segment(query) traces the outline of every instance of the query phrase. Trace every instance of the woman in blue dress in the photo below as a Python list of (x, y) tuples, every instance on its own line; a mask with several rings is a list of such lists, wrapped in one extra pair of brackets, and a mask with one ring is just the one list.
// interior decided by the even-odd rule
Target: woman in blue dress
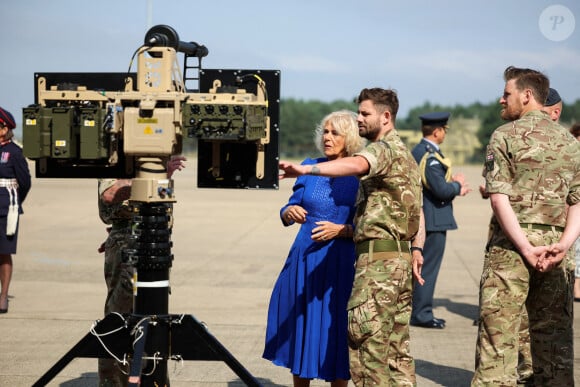
[[(309, 386), (311, 379), (322, 379), (331, 383), (331, 387), (346, 387), (350, 378), (347, 339), (347, 318), (346, 305), (351, 292), (354, 273), (355, 249), (352, 239), (356, 197), (358, 188), (358, 179), (354, 176), (333, 178), (308, 175), (297, 178), (288, 203), (280, 211), (280, 217), (285, 227), (297, 223), (301, 225), (282, 270), (274, 286), (269, 305), (265, 348), (263, 357), (277, 365), (289, 368), (293, 376), (294, 386)], [(306, 159), (302, 164), (312, 164), (349, 156), (363, 148), (364, 140), (359, 136), (356, 116), (353, 112), (342, 110), (328, 114), (315, 129), (315, 144), (326, 156), (318, 159)]]

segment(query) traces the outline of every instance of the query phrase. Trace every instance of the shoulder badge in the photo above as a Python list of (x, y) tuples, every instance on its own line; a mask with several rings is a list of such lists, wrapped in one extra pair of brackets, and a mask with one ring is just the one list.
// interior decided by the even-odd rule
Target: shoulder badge
[(494, 155), (492, 152), (488, 152), (486, 156), (485, 165), (486, 171), (492, 171), (494, 168)]
[[(426, 170), (427, 166), (431, 166), (441, 164), (446, 168), (445, 179), (447, 182), (451, 182), (452, 176), (451, 159), (443, 158), (438, 152), (426, 152), (421, 159), (419, 163), (419, 168), (422, 182), (425, 188), (431, 189), (426, 177)], [(428, 160), (430, 160), (428, 165)]]

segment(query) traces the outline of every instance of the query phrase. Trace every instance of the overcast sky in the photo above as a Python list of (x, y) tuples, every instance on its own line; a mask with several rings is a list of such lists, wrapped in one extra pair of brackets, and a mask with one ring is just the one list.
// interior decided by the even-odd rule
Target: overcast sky
[(401, 106), (399, 116), (404, 117), (410, 109), (429, 101), (436, 104), (469, 104), (476, 101), (487, 103), (498, 99), (503, 89), (502, 73), (507, 66), (530, 67), (545, 72), (564, 100), (572, 102), (580, 98), (580, 1), (576, 0), (473, 0), (405, 1), (383, 0), (212, 0), (106, 0), (92, 1), (70, 0), (2, 0), (0, 7), (4, 28), (3, 51), (0, 75), (0, 105), (13, 113), (20, 129), (21, 109), (34, 101), (33, 86), (35, 72), (126, 72), (133, 53), (142, 43), (147, 30), (153, 25), (166, 24), (174, 28), (183, 42), (195, 41), (208, 47), (210, 53), (203, 61), (203, 68), (246, 69), (281, 69), (281, 93), (283, 98), (329, 101), (354, 98), (363, 87), (392, 87), (398, 91)]

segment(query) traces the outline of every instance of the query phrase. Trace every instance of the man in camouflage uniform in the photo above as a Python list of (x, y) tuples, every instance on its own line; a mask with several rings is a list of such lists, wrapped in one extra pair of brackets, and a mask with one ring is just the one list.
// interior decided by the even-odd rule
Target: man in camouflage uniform
[[(348, 304), (350, 363), (352, 380), (356, 386), (416, 386), (414, 362), (409, 349), (409, 324), (411, 309), (413, 274), (423, 284), (420, 271), (423, 262), (421, 252), (424, 241), (424, 230), (421, 213), (421, 182), (417, 164), (395, 130), (395, 121), (399, 103), (396, 93), (392, 90), (374, 88), (362, 90), (358, 98), (359, 108), (358, 118), (359, 134), (372, 142), (365, 149), (353, 156), (314, 165), (303, 165), (281, 162), (280, 167), (285, 173), (283, 177), (294, 177), (305, 174), (311, 174), (335, 177), (353, 175), (360, 176), (360, 180), (354, 236), (358, 254), (353, 290)], [(415, 248), (411, 256), (411, 240)]]
[[(129, 199), (131, 195), (131, 180), (125, 179), (99, 179), (98, 184), (98, 200), (99, 216), (105, 224), (109, 225), (107, 238), (97, 251), (105, 253), (104, 266), (104, 273), (107, 290), (107, 295), (104, 310), (105, 315), (112, 313), (133, 313), (133, 278), (134, 268), (133, 263), (124, 261), (122, 253), (127, 245), (131, 231), (132, 213), (129, 206)], [(99, 387), (128, 386), (128, 366), (120, 364), (113, 358), (104, 358), (98, 361)], [(182, 156), (172, 156), (167, 163), (167, 177), (171, 178), (174, 171), (183, 169), (186, 158)]]
[[(527, 311), (524, 310), (522, 314), (519, 342), (519, 351), (517, 372), (518, 376), (518, 385), (533, 384), (533, 374), (532, 357), (530, 345), (529, 328), (527, 315)], [(542, 110), (549, 114), (553, 122), (558, 122), (563, 108), (563, 104), (560, 96), (557, 90), (550, 87), (547, 98)], [(483, 199), (489, 199), (489, 195), (485, 190), (485, 185), (480, 185), (479, 190)], [(490, 224), (490, 237), (493, 233), (493, 227), (499, 227), (496, 221)], [(477, 325), (477, 319), (474, 325)]]
[(503, 119), (513, 121), (496, 129), (489, 142), (484, 172), (486, 191), (490, 196), (493, 212), (480, 287), (480, 313), (475, 372), (471, 386), (518, 386), (517, 374), (519, 338), (522, 316), (528, 311), (534, 378), (529, 383), (540, 386), (573, 385), (572, 282), (573, 262), (567, 252), (580, 231), (580, 147), (563, 127), (551, 120), (549, 115), (541, 109), (548, 94), (549, 80), (542, 74), (534, 70), (509, 67), (504, 71), (505, 87), (501, 100)]
[[(111, 226), (108, 229), (108, 237), (99, 250), (105, 253), (104, 266), (104, 273), (107, 290), (107, 295), (104, 310), (105, 316), (112, 312), (121, 313), (131, 313), (133, 309), (133, 287), (132, 283), (133, 267), (129, 262), (123, 262), (122, 253), (127, 244), (131, 231), (131, 222), (132, 214), (130, 210), (128, 201), (131, 191), (131, 180), (100, 179), (98, 183), (98, 200), (99, 216), (104, 223)], [(103, 358), (98, 361), (99, 387), (120, 386), (126, 386), (128, 382), (128, 367), (124, 367), (118, 364), (116, 360), (111, 358)]]

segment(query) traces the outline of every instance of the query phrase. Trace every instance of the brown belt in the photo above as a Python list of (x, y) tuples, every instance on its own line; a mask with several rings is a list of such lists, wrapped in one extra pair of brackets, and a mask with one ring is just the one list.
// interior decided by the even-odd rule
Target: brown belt
[(558, 226), (554, 226), (545, 224), (529, 223), (520, 223), (520, 226), (525, 229), (531, 229), (547, 231), (553, 231), (562, 232), (564, 231), (564, 227)]
[(357, 255), (372, 252), (403, 252), (410, 253), (410, 241), (384, 240), (376, 240), (368, 240), (357, 244), (356, 249)]

